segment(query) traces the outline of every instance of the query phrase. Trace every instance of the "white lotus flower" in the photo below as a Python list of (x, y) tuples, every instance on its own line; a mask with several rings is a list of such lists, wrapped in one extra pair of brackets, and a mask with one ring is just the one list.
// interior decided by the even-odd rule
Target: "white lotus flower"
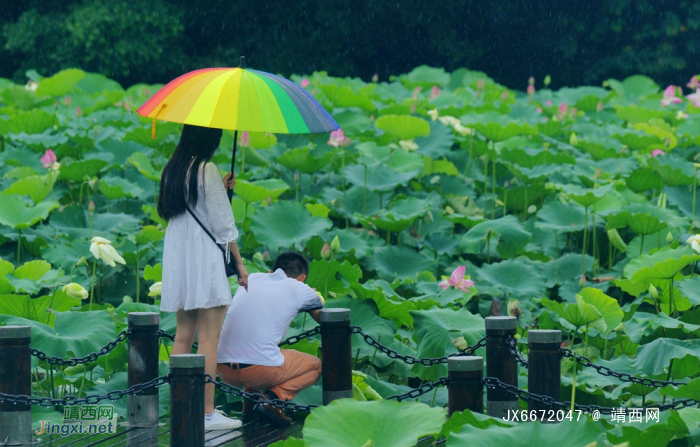
[(69, 283), (63, 287), (62, 291), (72, 298), (83, 299), (87, 299), (89, 295), (86, 289), (83, 288), (80, 284), (74, 283)]
[(431, 121), (436, 121), (438, 118), (439, 116), (437, 108), (430, 110), (427, 112), (430, 117), (433, 120)]
[(453, 127), (455, 131), (464, 136), (471, 135), (473, 134), (473, 130), (470, 128), (464, 126), (460, 123), (459, 122), (453, 125)]
[(157, 282), (150, 286), (148, 296), (157, 296), (161, 294), (162, 284), (162, 282)]
[(442, 116), (444, 117), (439, 117), (438, 120), (443, 124), (449, 126), (454, 126), (457, 124), (461, 124), (459, 120), (456, 118), (452, 116)]
[(416, 143), (412, 140), (400, 140), (399, 143), (400, 147), (408, 152), (416, 151), (419, 147), (417, 143)]
[(116, 266), (115, 262), (124, 265), (125, 261), (116, 250), (112, 246), (110, 241), (101, 237), (93, 237), (91, 241), (90, 251), (96, 259), (100, 259), (112, 267)]
[(687, 241), (688, 244), (691, 244), (692, 249), (697, 252), (700, 253), (700, 234), (698, 234), (691, 236)]

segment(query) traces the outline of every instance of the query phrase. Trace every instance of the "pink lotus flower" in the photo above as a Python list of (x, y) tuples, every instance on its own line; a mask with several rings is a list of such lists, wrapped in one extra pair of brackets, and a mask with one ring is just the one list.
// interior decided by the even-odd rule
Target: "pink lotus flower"
[(501, 101), (503, 101), (504, 102), (508, 100), (509, 95), (507, 90), (504, 90), (501, 96)]
[(438, 86), (436, 84), (431, 90), (430, 96), (430, 100), (433, 100), (440, 96), (441, 92)]
[(551, 107), (553, 104), (551, 99), (547, 99), (545, 102), (545, 105), (549, 107)]
[(663, 99), (661, 99), (661, 107), (667, 106), (671, 104), (678, 104), (682, 103), (682, 98), (676, 97), (676, 87), (673, 85), (669, 85), (664, 91), (663, 95)]
[(529, 84), (527, 88), (527, 92), (528, 96), (534, 96), (536, 91), (535, 87), (533, 84)]
[(308, 79), (306, 78), (304, 78), (301, 82), (301, 84), (300, 84), (302, 88), (306, 88), (310, 83)]
[(243, 131), (239, 141), (240, 145), (244, 147), (249, 147), (250, 145), (250, 139), (249, 134), (247, 131)]
[(80, 107), (76, 107), (75, 114), (77, 118), (80, 118), (82, 115), (82, 109)]
[(687, 99), (696, 107), (700, 107), (700, 88), (697, 88), (695, 93), (686, 96)]
[(474, 282), (465, 278), (465, 274), (466, 266), (460, 265), (453, 271), (449, 279), (443, 281), (438, 284), (444, 291), (450, 286), (454, 286), (455, 288), (464, 292), (469, 292), (469, 288), (473, 286)]
[(343, 129), (339, 129), (330, 133), (330, 138), (326, 144), (336, 147), (346, 147), (350, 144), (350, 139), (344, 135)]
[(654, 157), (661, 155), (665, 155), (666, 154), (663, 150), (659, 149), (654, 149), (652, 152), (651, 156)]
[(561, 120), (567, 115), (568, 111), (568, 107), (566, 103), (567, 102), (562, 102), (558, 109), (558, 119)]
[(45, 153), (41, 158), (40, 160), (42, 163), (43, 167), (48, 169), (49, 168), (57, 161), (57, 158), (55, 154), (51, 149), (47, 149)]
[(379, 78), (377, 73), (375, 73), (372, 77), (371, 81), (375, 83), (378, 82)]
[(70, 96), (66, 96), (64, 99), (64, 104), (66, 107), (70, 107), (71, 103), (71, 98)]
[(528, 81), (528, 85), (530, 85), (534, 86), (535, 82), (535, 78), (532, 76), (530, 77), (529, 77)]
[(536, 112), (541, 114), (543, 112), (542, 108), (538, 107), (536, 108)]
[(575, 107), (573, 108), (572, 108), (570, 113), (571, 117), (576, 117), (578, 113), (578, 109)]
[(686, 85), (691, 89), (696, 89), (700, 88), (700, 75), (696, 75), (692, 77), (691, 76), (690, 82)]
[(600, 100), (596, 107), (596, 111), (599, 113), (603, 110), (604, 106), (603, 102), (601, 101)]

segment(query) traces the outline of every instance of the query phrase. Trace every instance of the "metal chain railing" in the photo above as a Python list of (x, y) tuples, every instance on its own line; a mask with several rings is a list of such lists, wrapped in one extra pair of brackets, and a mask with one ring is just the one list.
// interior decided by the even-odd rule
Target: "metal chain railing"
[(448, 382), (448, 377), (443, 377), (434, 382), (425, 383), (418, 388), (412, 390), (406, 393), (399, 395), (395, 395), (387, 397), (386, 400), (390, 400), (394, 399), (400, 402), (404, 400), (416, 398), (431, 391), (435, 388), (439, 386), (446, 386)]
[[(507, 384), (494, 377), (487, 377), (483, 379), (486, 387), (493, 389), (498, 387), (519, 398), (526, 401), (533, 401), (556, 407), (567, 408), (571, 408), (571, 402), (565, 401), (564, 402), (556, 401), (553, 397), (533, 393), (520, 389), (516, 385)], [(654, 404), (644, 407), (637, 407), (640, 409), (658, 409), (659, 411), (676, 410), (687, 407), (698, 405), (699, 402), (692, 399), (682, 399), (669, 404)], [(616, 408), (604, 407), (596, 405), (586, 405), (574, 404), (574, 409), (590, 413), (597, 411), (601, 414), (611, 414)]]
[(511, 334), (506, 339), (506, 343), (508, 346), (510, 352), (515, 358), (518, 363), (525, 368), (529, 368), (529, 363), (527, 359), (521, 355), (517, 347), (517, 343), (515, 339)]
[(584, 356), (577, 356), (572, 350), (565, 348), (561, 348), (561, 353), (564, 358), (574, 358), (578, 363), (584, 367), (594, 368), (599, 375), (614, 377), (623, 382), (632, 383), (658, 388), (671, 385), (676, 386), (684, 385), (684, 382), (666, 381), (634, 376), (630, 374), (626, 373), (617, 372), (607, 367), (599, 365), (595, 365), (590, 359)]
[[(317, 326), (309, 330), (294, 336), (288, 338), (279, 343), (279, 346), (288, 345), (292, 345), (297, 343), (303, 339), (311, 337), (320, 334), (320, 326)], [(168, 339), (174, 342), (175, 338), (175, 335), (168, 334), (168, 333), (160, 329), (158, 332), (159, 337)], [(197, 349), (199, 344), (196, 342), (192, 344), (192, 348)]]
[(353, 334), (361, 335), (366, 343), (372, 347), (385, 354), (392, 359), (397, 359), (409, 365), (416, 364), (420, 364), (427, 367), (447, 363), (449, 357), (453, 357), (467, 355), (471, 355), (478, 349), (486, 346), (486, 337), (482, 338), (476, 345), (467, 348), (458, 353), (443, 357), (437, 358), (425, 358), (421, 359), (408, 355), (404, 355), (383, 345), (370, 335), (366, 333), (359, 326), (351, 326)]
[(320, 405), (313, 404), (305, 405), (301, 405), (279, 399), (268, 399), (263, 393), (249, 392), (245, 391), (240, 388), (231, 385), (224, 382), (215, 380), (209, 375), (205, 373), (205, 384), (210, 383), (214, 384), (222, 393), (236, 396), (256, 402), (268, 405), (285, 410), (294, 411), (292, 412), (298, 411), (309, 412)]
[(52, 365), (77, 366), (75, 365), (88, 363), (96, 361), (98, 358), (107, 354), (111, 351), (120, 343), (128, 338), (128, 330), (123, 330), (118, 335), (116, 339), (102, 347), (99, 351), (95, 352), (83, 357), (78, 358), (64, 359), (59, 357), (49, 356), (45, 353), (35, 348), (31, 348), (31, 354), (40, 360), (45, 361)]
[(64, 406), (68, 405), (89, 404), (96, 404), (104, 400), (116, 401), (126, 395), (135, 395), (140, 393), (147, 389), (169, 383), (170, 379), (170, 374), (158, 377), (147, 382), (133, 385), (127, 389), (111, 391), (103, 395), (91, 395), (81, 398), (74, 396), (67, 396), (61, 399), (35, 397), (24, 395), (15, 395), (0, 393), (0, 401), (9, 402), (16, 404), (25, 404), (45, 406), (52, 406), (59, 405)]

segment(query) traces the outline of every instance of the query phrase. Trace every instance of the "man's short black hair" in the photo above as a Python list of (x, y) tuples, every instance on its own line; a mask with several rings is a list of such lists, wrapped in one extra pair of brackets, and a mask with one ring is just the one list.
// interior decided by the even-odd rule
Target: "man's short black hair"
[(273, 266), (273, 270), (282, 269), (289, 278), (296, 278), (303, 274), (308, 275), (309, 269), (309, 264), (307, 258), (296, 252), (285, 252), (278, 255)]

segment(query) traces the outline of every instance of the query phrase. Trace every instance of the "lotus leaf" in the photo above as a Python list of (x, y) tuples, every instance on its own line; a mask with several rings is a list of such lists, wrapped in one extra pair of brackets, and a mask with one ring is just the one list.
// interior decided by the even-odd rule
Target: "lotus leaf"
[(127, 180), (120, 177), (103, 177), (99, 183), (99, 190), (108, 200), (117, 200), (125, 197), (136, 198), (140, 197), (146, 192), (137, 185)]
[(653, 375), (665, 373), (672, 359), (683, 359), (687, 357), (695, 363), (695, 372), (700, 365), (700, 346), (687, 341), (665, 338), (659, 338), (638, 348), (637, 357), (632, 363), (633, 367), (642, 371), (648, 375)]
[(26, 229), (40, 221), (47, 218), (51, 211), (59, 207), (59, 203), (54, 201), (45, 201), (33, 206), (25, 206), (17, 196), (9, 194), (0, 194), (0, 224), (16, 229)]
[(648, 235), (656, 233), (668, 227), (668, 223), (673, 223), (678, 220), (677, 216), (672, 211), (650, 205), (651, 204), (632, 204), (624, 206), (619, 213), (608, 215), (607, 217), (606, 230), (623, 228), (629, 226), (632, 231), (638, 235)]
[(399, 232), (403, 231), (412, 225), (415, 219), (427, 213), (430, 209), (430, 205), (429, 201), (419, 199), (414, 197), (411, 197), (394, 202), (387, 210), (382, 210), (376, 215), (363, 217), (357, 216), (357, 219), (364, 225), (372, 225), (382, 230), (393, 232)]
[(128, 158), (128, 162), (135, 166), (138, 171), (143, 175), (150, 180), (155, 181), (160, 181), (160, 172), (154, 168), (150, 160), (146, 156), (143, 152), (135, 152)]
[(318, 156), (312, 152), (311, 148), (307, 147), (302, 147), (285, 152), (282, 156), (277, 159), (279, 163), (291, 170), (296, 170), (308, 174), (312, 174), (318, 172), (331, 162), (333, 158), (333, 153), (329, 152), (324, 153)]
[(41, 176), (37, 175), (28, 176), (16, 181), (8, 188), (4, 191), (9, 193), (29, 196), (35, 204), (37, 204), (46, 198), (52, 190), (60, 172), (53, 170), (55, 171), (50, 171), (45, 175)]
[(85, 72), (77, 69), (66, 69), (55, 74), (54, 76), (42, 79), (35, 93), (37, 97), (48, 96), (56, 97), (68, 94), (85, 76)]
[[(367, 190), (384, 192), (393, 190), (397, 185), (406, 185), (408, 181), (415, 177), (419, 171), (403, 172), (404, 173), (395, 172), (379, 163), (367, 167), (359, 164), (348, 166), (345, 170), (345, 178), (356, 186), (364, 187), (366, 185)], [(365, 172), (367, 180), (365, 185)]]
[(311, 237), (329, 229), (332, 225), (329, 220), (312, 216), (304, 206), (295, 202), (275, 202), (271, 206), (260, 209), (253, 215), (251, 229), (258, 241), (272, 249), (285, 248), (291, 248), (306, 243)]
[(378, 273), (381, 278), (391, 281), (397, 278), (402, 280), (408, 278), (414, 279), (419, 273), (425, 271), (434, 271), (435, 267), (435, 263), (431, 260), (426, 258), (419, 253), (406, 246), (397, 246), (389, 245), (375, 250), (373, 256), (365, 261), (367, 266)]
[(583, 222), (585, 216), (584, 211), (581, 207), (571, 203), (566, 204), (558, 201), (552, 201), (541, 209), (537, 214), (538, 221), (534, 224), (537, 228), (548, 231), (555, 231), (565, 233), (579, 231), (583, 230), (584, 226)]
[(290, 188), (284, 181), (277, 179), (262, 180), (254, 182), (250, 182), (240, 179), (236, 181), (236, 185), (234, 188), (234, 193), (247, 204), (254, 203), (265, 200), (269, 197), (274, 200)]
[(460, 241), (460, 250), (466, 253), (475, 254), (482, 254), (488, 249), (496, 251), (504, 258), (510, 258), (522, 253), (527, 245), (531, 240), (532, 234), (526, 231), (520, 224), (517, 218), (511, 215), (499, 219), (483, 222), (478, 224), (469, 230)]
[(401, 140), (409, 140), (418, 137), (426, 137), (430, 135), (430, 126), (428, 122), (421, 118), (408, 115), (383, 115), (376, 120), (375, 124), (377, 128), (385, 131), (395, 138)]
[(30, 135), (41, 134), (45, 131), (52, 128), (56, 121), (56, 117), (40, 109), (33, 109), (26, 112), (18, 112), (12, 115), (6, 120), (0, 121), (0, 135), (25, 133)]
[(60, 172), (59, 179), (65, 179), (77, 182), (81, 182), (89, 179), (95, 176), (101, 170), (109, 165), (107, 161), (96, 159), (85, 159), (87, 160), (76, 161), (62, 165)]
[(690, 247), (685, 247), (674, 249), (665, 247), (650, 255), (642, 255), (630, 262), (624, 269), (624, 275), (634, 283), (638, 283), (650, 279), (667, 279), (675, 277), (683, 268), (692, 263), (700, 260), (700, 255), (696, 254)]
[(687, 185), (693, 184), (693, 179), (696, 175), (692, 163), (686, 161), (686, 160), (668, 156), (656, 156), (648, 160), (648, 166), (657, 172), (663, 180), (665, 184), (670, 186)]
[(323, 297), (328, 299), (328, 293), (330, 292), (338, 296), (348, 293), (352, 285), (357, 283), (362, 276), (362, 272), (359, 266), (353, 265), (346, 260), (341, 263), (336, 260), (313, 260), (310, 265), (306, 284), (322, 293)]

